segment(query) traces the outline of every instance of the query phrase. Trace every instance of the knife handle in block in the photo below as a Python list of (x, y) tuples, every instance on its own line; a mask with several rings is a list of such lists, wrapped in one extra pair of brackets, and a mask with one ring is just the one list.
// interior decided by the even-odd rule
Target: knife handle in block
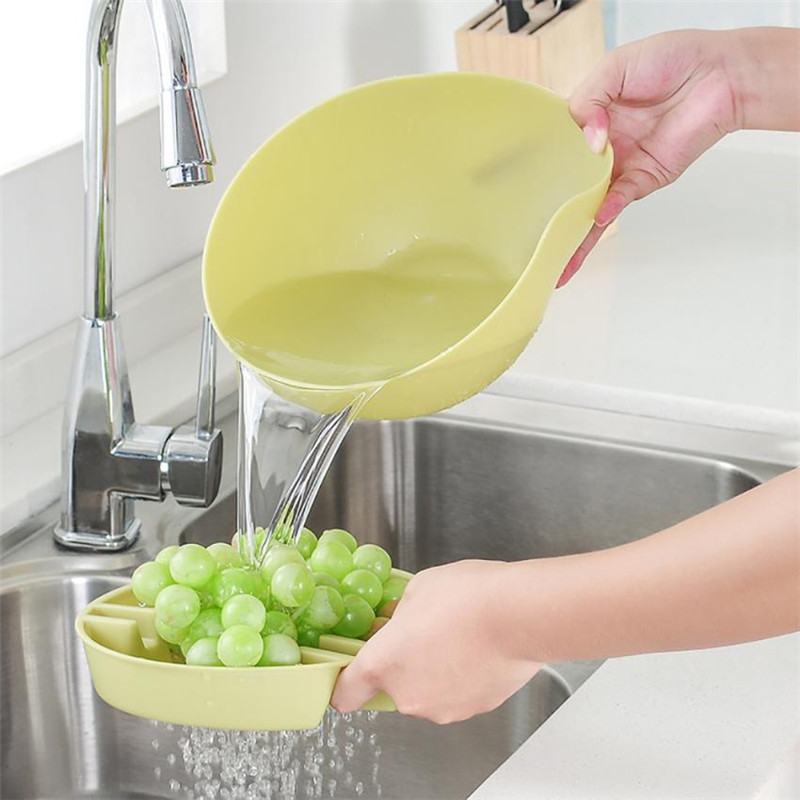
[[(567, 98), (603, 57), (605, 53), (602, 0), (581, 0), (564, 10), (540, 27), (531, 31), (532, 23), (511, 34), (508, 30), (505, 6), (492, 4), (456, 31), (455, 37), (458, 70), (493, 74), (528, 81), (549, 89)], [(602, 238), (612, 235), (618, 227), (615, 221), (607, 229)]]

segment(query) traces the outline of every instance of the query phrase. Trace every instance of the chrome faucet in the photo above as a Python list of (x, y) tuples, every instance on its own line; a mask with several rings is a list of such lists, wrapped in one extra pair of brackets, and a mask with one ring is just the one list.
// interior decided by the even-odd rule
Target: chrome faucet
[[(57, 541), (68, 548), (113, 551), (130, 546), (138, 536), (140, 524), (133, 514), (133, 499), (163, 500), (168, 491), (185, 505), (208, 506), (217, 494), (221, 475), (222, 434), (214, 428), (215, 371), (215, 337), (207, 317), (204, 321), (196, 424), (176, 429), (138, 424), (135, 419), (119, 321), (113, 309), (113, 289), (117, 34), (123, 0), (93, 0), (87, 42), (87, 108), (84, 150), (86, 295), (63, 426), (62, 506), (60, 523), (53, 532)], [(161, 135), (162, 169), (170, 187), (194, 186), (212, 181), (214, 160), (202, 98), (197, 87), (189, 32), (180, 0), (146, 0), (157, 46), (161, 83)]]

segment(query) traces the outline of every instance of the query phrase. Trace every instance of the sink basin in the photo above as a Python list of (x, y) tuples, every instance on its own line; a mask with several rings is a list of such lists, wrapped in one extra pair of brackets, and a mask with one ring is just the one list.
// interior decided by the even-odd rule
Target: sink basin
[[(502, 425), (450, 420), (443, 417), (387, 423), (358, 422), (349, 433), (321, 489), (308, 524), (316, 532), (332, 526), (352, 530), (360, 541), (376, 542), (387, 549), (401, 568), (416, 572), (427, 567), (466, 558), (511, 560), (564, 555), (604, 548), (632, 541), (664, 528), (758, 485), (760, 481), (740, 468), (720, 460), (585, 439), (551, 435)], [(235, 494), (230, 493), (181, 531), (180, 540), (211, 544), (235, 529)]]
[[(0, 593), (0, 621), (3, 633), (0, 697), (2, 701), (2, 798), (138, 798), (185, 796), (198, 780), (186, 773), (183, 754), (189, 729), (145, 720), (112, 709), (95, 694), (82, 650), (71, 628), (75, 615), (89, 600), (124, 583), (127, 578), (74, 575), (37, 579)], [(333, 796), (352, 796), (356, 783), (361, 783), (366, 797), (374, 796), (379, 784), (384, 798), (463, 797), (471, 791), (570, 695), (564, 681), (551, 672), (542, 672), (495, 713), (448, 729), (391, 714), (376, 715), (358, 714), (338, 723), (334, 732), (340, 751), (333, 757), (330, 746), (320, 750), (328, 760), (342, 758), (342, 770), (326, 767), (325, 783), (339, 774), (342, 789)], [(296, 754), (309, 747), (306, 736), (270, 734), (259, 736), (262, 750), (278, 749), (294, 736)], [(334, 714), (330, 711), (323, 730), (329, 735)], [(441, 769), (441, 786), (430, 784)], [(353, 755), (348, 759), (345, 747), (350, 742)], [(349, 772), (353, 777), (349, 787), (345, 783)], [(238, 734), (221, 734), (234, 741)], [(373, 779), (373, 764), (380, 766)]]
[[(560, 664), (543, 671), (495, 712), (446, 728), (394, 714), (340, 716), (330, 713), (319, 731), (302, 734), (225, 734), (157, 724), (110, 709), (94, 693), (80, 644), (72, 629), (74, 614), (91, 599), (123, 583), (133, 566), (167, 543), (193, 541), (205, 544), (230, 537), (236, 517), (229, 468), (226, 488), (212, 508), (202, 511), (139, 503), (144, 530), (140, 543), (124, 557), (76, 555), (58, 551), (49, 538), (53, 519), (30, 532), (0, 563), (0, 673), (2, 798), (133, 797), (316, 797), (465, 798), (565, 701), (600, 663)], [(759, 484), (758, 473), (721, 459), (547, 433), (501, 421), (475, 422), (445, 415), (422, 420), (386, 423), (361, 422), (355, 425), (323, 486), (309, 525), (316, 530), (338, 525), (353, 530), (361, 540), (377, 542), (392, 552), (398, 565), (411, 571), (462, 558), (521, 559), (599, 549), (641, 537)], [(248, 796), (244, 787), (255, 780), (259, 790)]]

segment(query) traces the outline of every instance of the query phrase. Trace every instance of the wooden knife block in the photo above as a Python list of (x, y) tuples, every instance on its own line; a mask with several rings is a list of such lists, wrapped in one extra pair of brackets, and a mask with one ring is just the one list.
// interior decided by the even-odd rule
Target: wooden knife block
[[(531, 30), (531, 23), (514, 33), (509, 33), (505, 5), (491, 5), (456, 31), (455, 38), (458, 70), (495, 74), (531, 82), (549, 89), (567, 98), (605, 55), (602, 0), (582, 0), (578, 4), (563, 11), (537, 29)], [(604, 238), (616, 231), (617, 223), (613, 222), (604, 233)]]
[(458, 69), (495, 74), (532, 82), (547, 88), (567, 98), (603, 56), (605, 49), (601, 0), (582, 0), (578, 4), (561, 12), (539, 28), (531, 31), (531, 23), (511, 35), (508, 31), (505, 6), (491, 5), (457, 31), (455, 35)]

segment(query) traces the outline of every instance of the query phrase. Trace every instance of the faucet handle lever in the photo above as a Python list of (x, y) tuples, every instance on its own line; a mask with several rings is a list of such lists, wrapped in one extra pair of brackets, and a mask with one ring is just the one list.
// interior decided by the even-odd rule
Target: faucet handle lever
[(216, 498), (221, 478), (223, 441), (222, 432), (214, 428), (216, 353), (216, 335), (207, 314), (203, 322), (202, 342), (198, 383), (196, 424), (182, 426), (173, 432), (165, 446), (162, 465), (162, 491), (169, 490), (180, 504), (205, 508)]
[(205, 313), (203, 322), (197, 397), (196, 424), (196, 431), (198, 438), (208, 440), (214, 435), (215, 415), (214, 409), (215, 403), (216, 366), (216, 335), (209, 316)]

